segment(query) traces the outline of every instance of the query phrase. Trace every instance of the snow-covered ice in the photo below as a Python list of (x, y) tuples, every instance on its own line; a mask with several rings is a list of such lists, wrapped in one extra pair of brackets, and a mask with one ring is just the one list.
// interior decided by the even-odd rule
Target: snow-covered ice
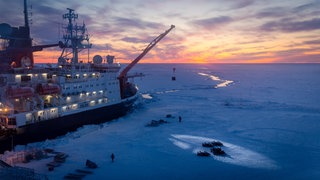
[[(61, 179), (67, 174), (85, 166), (86, 158), (96, 162), (99, 167), (93, 171), (94, 173), (86, 176), (85, 179), (320, 179), (320, 173), (320, 95), (320, 64), (263, 64), (257, 65), (223, 64), (198, 65), (186, 64), (140, 64), (132, 70), (138, 72), (142, 72), (147, 76), (134, 79), (135, 83), (139, 86), (142, 97), (132, 112), (127, 115), (116, 120), (99, 125), (88, 125), (57, 139), (32, 144), (28, 147), (41, 147), (50, 148), (69, 154), (65, 163), (49, 172), (46, 166), (48, 159), (17, 165), (33, 168), (38, 172), (46, 175), (51, 179)], [(196, 155), (197, 151), (207, 149), (201, 146), (202, 142), (216, 140), (223, 142), (223, 149), (229, 156), (200, 157)], [(149, 121), (163, 119), (169, 122), (152, 128), (146, 126)], [(173, 68), (176, 68), (175, 75), (177, 81), (172, 81)], [(115, 163), (111, 162), (110, 154), (115, 153)], [(182, 116), (182, 122), (178, 122), (178, 116)], [(23, 150), (24, 146), (19, 146), (15, 148)], [(173, 117), (165, 117), (169, 113)]]

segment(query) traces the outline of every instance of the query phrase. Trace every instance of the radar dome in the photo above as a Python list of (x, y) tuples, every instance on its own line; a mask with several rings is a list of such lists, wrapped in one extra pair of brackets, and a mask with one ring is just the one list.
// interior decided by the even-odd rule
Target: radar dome
[(10, 35), (12, 31), (12, 29), (10, 25), (6, 23), (1, 23), (0, 26), (0, 37), (6, 37)]
[(102, 58), (100, 55), (95, 55), (93, 58), (93, 63), (96, 64), (101, 64), (103, 59)]

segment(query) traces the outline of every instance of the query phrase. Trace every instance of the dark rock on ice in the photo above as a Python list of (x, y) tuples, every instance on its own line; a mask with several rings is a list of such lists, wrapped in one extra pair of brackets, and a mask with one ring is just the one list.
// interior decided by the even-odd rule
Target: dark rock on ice
[(209, 153), (205, 151), (198, 151), (197, 154), (197, 156), (207, 156), (205, 157), (210, 156), (210, 153)]
[(211, 147), (211, 152), (215, 155), (223, 156), (227, 154), (219, 147), (213, 147), (212, 149)]
[(219, 146), (219, 147), (223, 146), (223, 142), (222, 144), (220, 141), (214, 141), (210, 142), (206, 142), (202, 143), (202, 146), (205, 147), (212, 147)]
[(98, 167), (99, 166), (95, 165), (97, 164), (89, 160), (86, 160), (86, 166), (89, 168), (94, 169)]
[(145, 126), (154, 127), (161, 125), (162, 124), (169, 123), (165, 120), (161, 119), (159, 120), (150, 120), (152, 121)]

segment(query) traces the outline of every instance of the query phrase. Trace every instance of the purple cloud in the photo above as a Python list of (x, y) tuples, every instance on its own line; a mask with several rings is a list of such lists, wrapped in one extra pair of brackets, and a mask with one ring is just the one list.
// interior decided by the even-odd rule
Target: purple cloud
[(304, 44), (315, 45), (320, 45), (320, 40), (312, 40), (308, 41), (305, 41)]
[(114, 17), (114, 21), (119, 27), (128, 28), (132, 28), (144, 29), (146, 28), (159, 29), (163, 28), (162, 24), (153, 22), (149, 22), (138, 19), (132, 19), (128, 18), (116, 17), (115, 19)]
[(238, 0), (233, 2), (235, 2), (235, 3), (232, 7), (232, 9), (239, 9), (247, 7), (253, 4), (254, 2), (254, 0)]
[[(1, 3), (0, 5), (1, 9), (0, 23), (7, 23), (14, 27), (16, 27), (24, 25), (24, 19), (23, 21), (24, 16), (23, 11), (23, 6), (22, 1), (6, 1), (5, 3)], [(17, 8), (18, 7), (20, 8)], [(15, 13), (12, 13), (13, 12)]]
[(277, 59), (277, 63), (289, 63), (287, 62), (292, 63), (319, 63), (319, 60), (320, 56), (317, 54), (303, 55), (305, 54), (297, 54), (299, 55), (291, 56), (283, 56)]
[(283, 17), (288, 14), (287, 13), (286, 9), (285, 9), (281, 7), (272, 7), (274, 8), (269, 8), (265, 9), (260, 12), (259, 12), (254, 16), (259, 19), (264, 18), (276, 18)]
[(318, 3), (307, 3), (309, 4), (304, 4), (296, 7), (295, 9), (294, 7), (294, 12), (301, 12), (306, 11), (312, 9), (316, 9), (318, 8), (320, 4)]
[(306, 31), (319, 30), (320, 28), (320, 18), (315, 18), (310, 20), (300, 21), (293, 21), (290, 19), (285, 18), (285, 19), (280, 20), (278, 21), (274, 21), (263, 24), (260, 28), (261, 30), (266, 31), (274, 31), (293, 32)]
[(125, 37), (121, 39), (123, 41), (133, 43), (145, 43), (147, 42), (143, 39), (135, 37)]
[(201, 28), (208, 29), (206, 30), (211, 30), (216, 28), (224, 24), (226, 24), (232, 22), (232, 18), (231, 18), (227, 16), (221, 16), (219, 17), (208, 18), (206, 19), (195, 20), (191, 22), (192, 24)]

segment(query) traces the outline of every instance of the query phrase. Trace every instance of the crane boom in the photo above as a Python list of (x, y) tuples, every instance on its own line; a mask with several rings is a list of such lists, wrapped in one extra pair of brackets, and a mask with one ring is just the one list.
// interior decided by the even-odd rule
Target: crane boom
[(120, 91), (122, 100), (123, 99), (127, 97), (130, 97), (131, 95), (136, 93), (136, 88), (133, 87), (134, 85), (130, 83), (127, 82), (128, 77), (127, 74), (133, 67), (135, 65), (148, 53), (151, 49), (175, 27), (174, 25), (171, 25), (171, 27), (163, 33), (161, 34), (151, 42), (150, 43), (143, 51), (140, 55), (133, 60), (129, 65), (124, 68), (118, 77), (120, 85)]
[(175, 27), (174, 25), (171, 25), (171, 27), (163, 33), (161, 34), (151, 42), (150, 43), (136, 59), (135, 59), (127, 66), (123, 70), (118, 77), (120, 79), (126, 78), (127, 74), (132, 68), (135, 65), (150, 51), (153, 47)]

